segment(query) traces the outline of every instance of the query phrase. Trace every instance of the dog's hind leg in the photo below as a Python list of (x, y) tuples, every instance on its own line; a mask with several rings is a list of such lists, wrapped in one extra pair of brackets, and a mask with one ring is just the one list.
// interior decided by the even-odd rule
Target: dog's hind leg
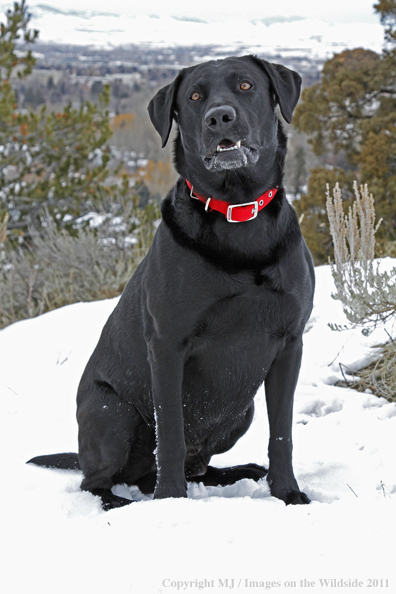
[(135, 407), (121, 400), (115, 392), (108, 384), (92, 382), (90, 386), (86, 384), (79, 391), (77, 417), (79, 428), (79, 463), (84, 475), (81, 485), (81, 489), (100, 496), (102, 500), (102, 505), (105, 510), (129, 504), (131, 500), (118, 497), (111, 492), (111, 488), (122, 474), (123, 469), (127, 463), (136, 432), (138, 427), (143, 421)]

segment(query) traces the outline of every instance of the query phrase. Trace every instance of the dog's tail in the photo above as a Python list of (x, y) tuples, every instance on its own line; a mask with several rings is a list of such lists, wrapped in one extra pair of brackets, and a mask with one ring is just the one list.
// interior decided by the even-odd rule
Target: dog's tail
[(39, 456), (33, 458), (26, 462), (28, 464), (33, 464), (44, 467), (49, 468), (71, 470), (80, 470), (80, 466), (77, 453), (62, 453), (60, 454), (55, 454)]

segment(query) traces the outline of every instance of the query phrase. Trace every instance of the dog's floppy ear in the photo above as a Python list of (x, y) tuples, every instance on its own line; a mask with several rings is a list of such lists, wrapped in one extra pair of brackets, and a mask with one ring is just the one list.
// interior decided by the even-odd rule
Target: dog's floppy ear
[(160, 89), (148, 105), (148, 110), (151, 121), (157, 131), (160, 135), (162, 140), (162, 148), (166, 145), (171, 131), (173, 118), (175, 114), (174, 110), (178, 86), (179, 86), (181, 78), (181, 72), (172, 83)]
[(251, 56), (258, 65), (266, 72), (269, 77), (283, 116), (287, 123), (291, 124), (293, 112), (299, 100), (302, 80), (300, 75), (296, 72), (278, 64), (274, 64), (258, 58), (255, 56)]

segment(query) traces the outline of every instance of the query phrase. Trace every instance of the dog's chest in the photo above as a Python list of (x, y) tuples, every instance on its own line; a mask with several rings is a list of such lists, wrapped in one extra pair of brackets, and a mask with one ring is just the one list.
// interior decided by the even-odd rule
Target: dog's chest
[(241, 349), (252, 350), (274, 341), (277, 342), (292, 334), (297, 324), (300, 312), (298, 302), (292, 295), (274, 293), (262, 287), (255, 287), (251, 291), (240, 294), (235, 294), (220, 298), (204, 311), (196, 322), (193, 333), (188, 338), (188, 350), (191, 355), (196, 355), (203, 351), (214, 351), (219, 349), (223, 352), (232, 352), (239, 351), (239, 356), (243, 356)]
[[(291, 300), (274, 296), (269, 292), (258, 289), (247, 294), (220, 299), (206, 311), (195, 328), (195, 332), (188, 340), (184, 373), (184, 395), (189, 407), (195, 409), (197, 413), (208, 419), (208, 409), (213, 409), (211, 417), (231, 407), (230, 414), (237, 414), (243, 411), (254, 397), (258, 388), (265, 378), (276, 355), (293, 333), (294, 321), (292, 315)], [(282, 312), (282, 302), (286, 311)]]

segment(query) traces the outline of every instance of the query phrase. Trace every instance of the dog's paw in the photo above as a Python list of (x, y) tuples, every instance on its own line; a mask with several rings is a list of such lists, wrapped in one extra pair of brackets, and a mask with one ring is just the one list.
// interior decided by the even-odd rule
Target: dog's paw
[(305, 504), (309, 504), (311, 501), (305, 493), (295, 490), (296, 491), (292, 491), (287, 495), (286, 502), (285, 500), (286, 505), (294, 505)]
[(281, 474), (275, 475), (270, 471), (269, 475), (266, 477), (271, 491), (271, 495), (283, 501), (287, 505), (294, 505), (309, 504), (310, 500), (306, 494), (300, 491), (297, 482), (292, 474)]
[(268, 470), (262, 466), (254, 463), (249, 463), (235, 468), (240, 468), (241, 472), (241, 478), (247, 478), (255, 480), (256, 482), (263, 478), (268, 474)]
[(108, 511), (112, 509), (119, 508), (130, 504), (135, 501), (120, 496), (114, 495), (110, 489), (102, 489), (98, 488), (91, 491), (93, 495), (100, 497), (102, 502), (102, 507), (104, 511)]

